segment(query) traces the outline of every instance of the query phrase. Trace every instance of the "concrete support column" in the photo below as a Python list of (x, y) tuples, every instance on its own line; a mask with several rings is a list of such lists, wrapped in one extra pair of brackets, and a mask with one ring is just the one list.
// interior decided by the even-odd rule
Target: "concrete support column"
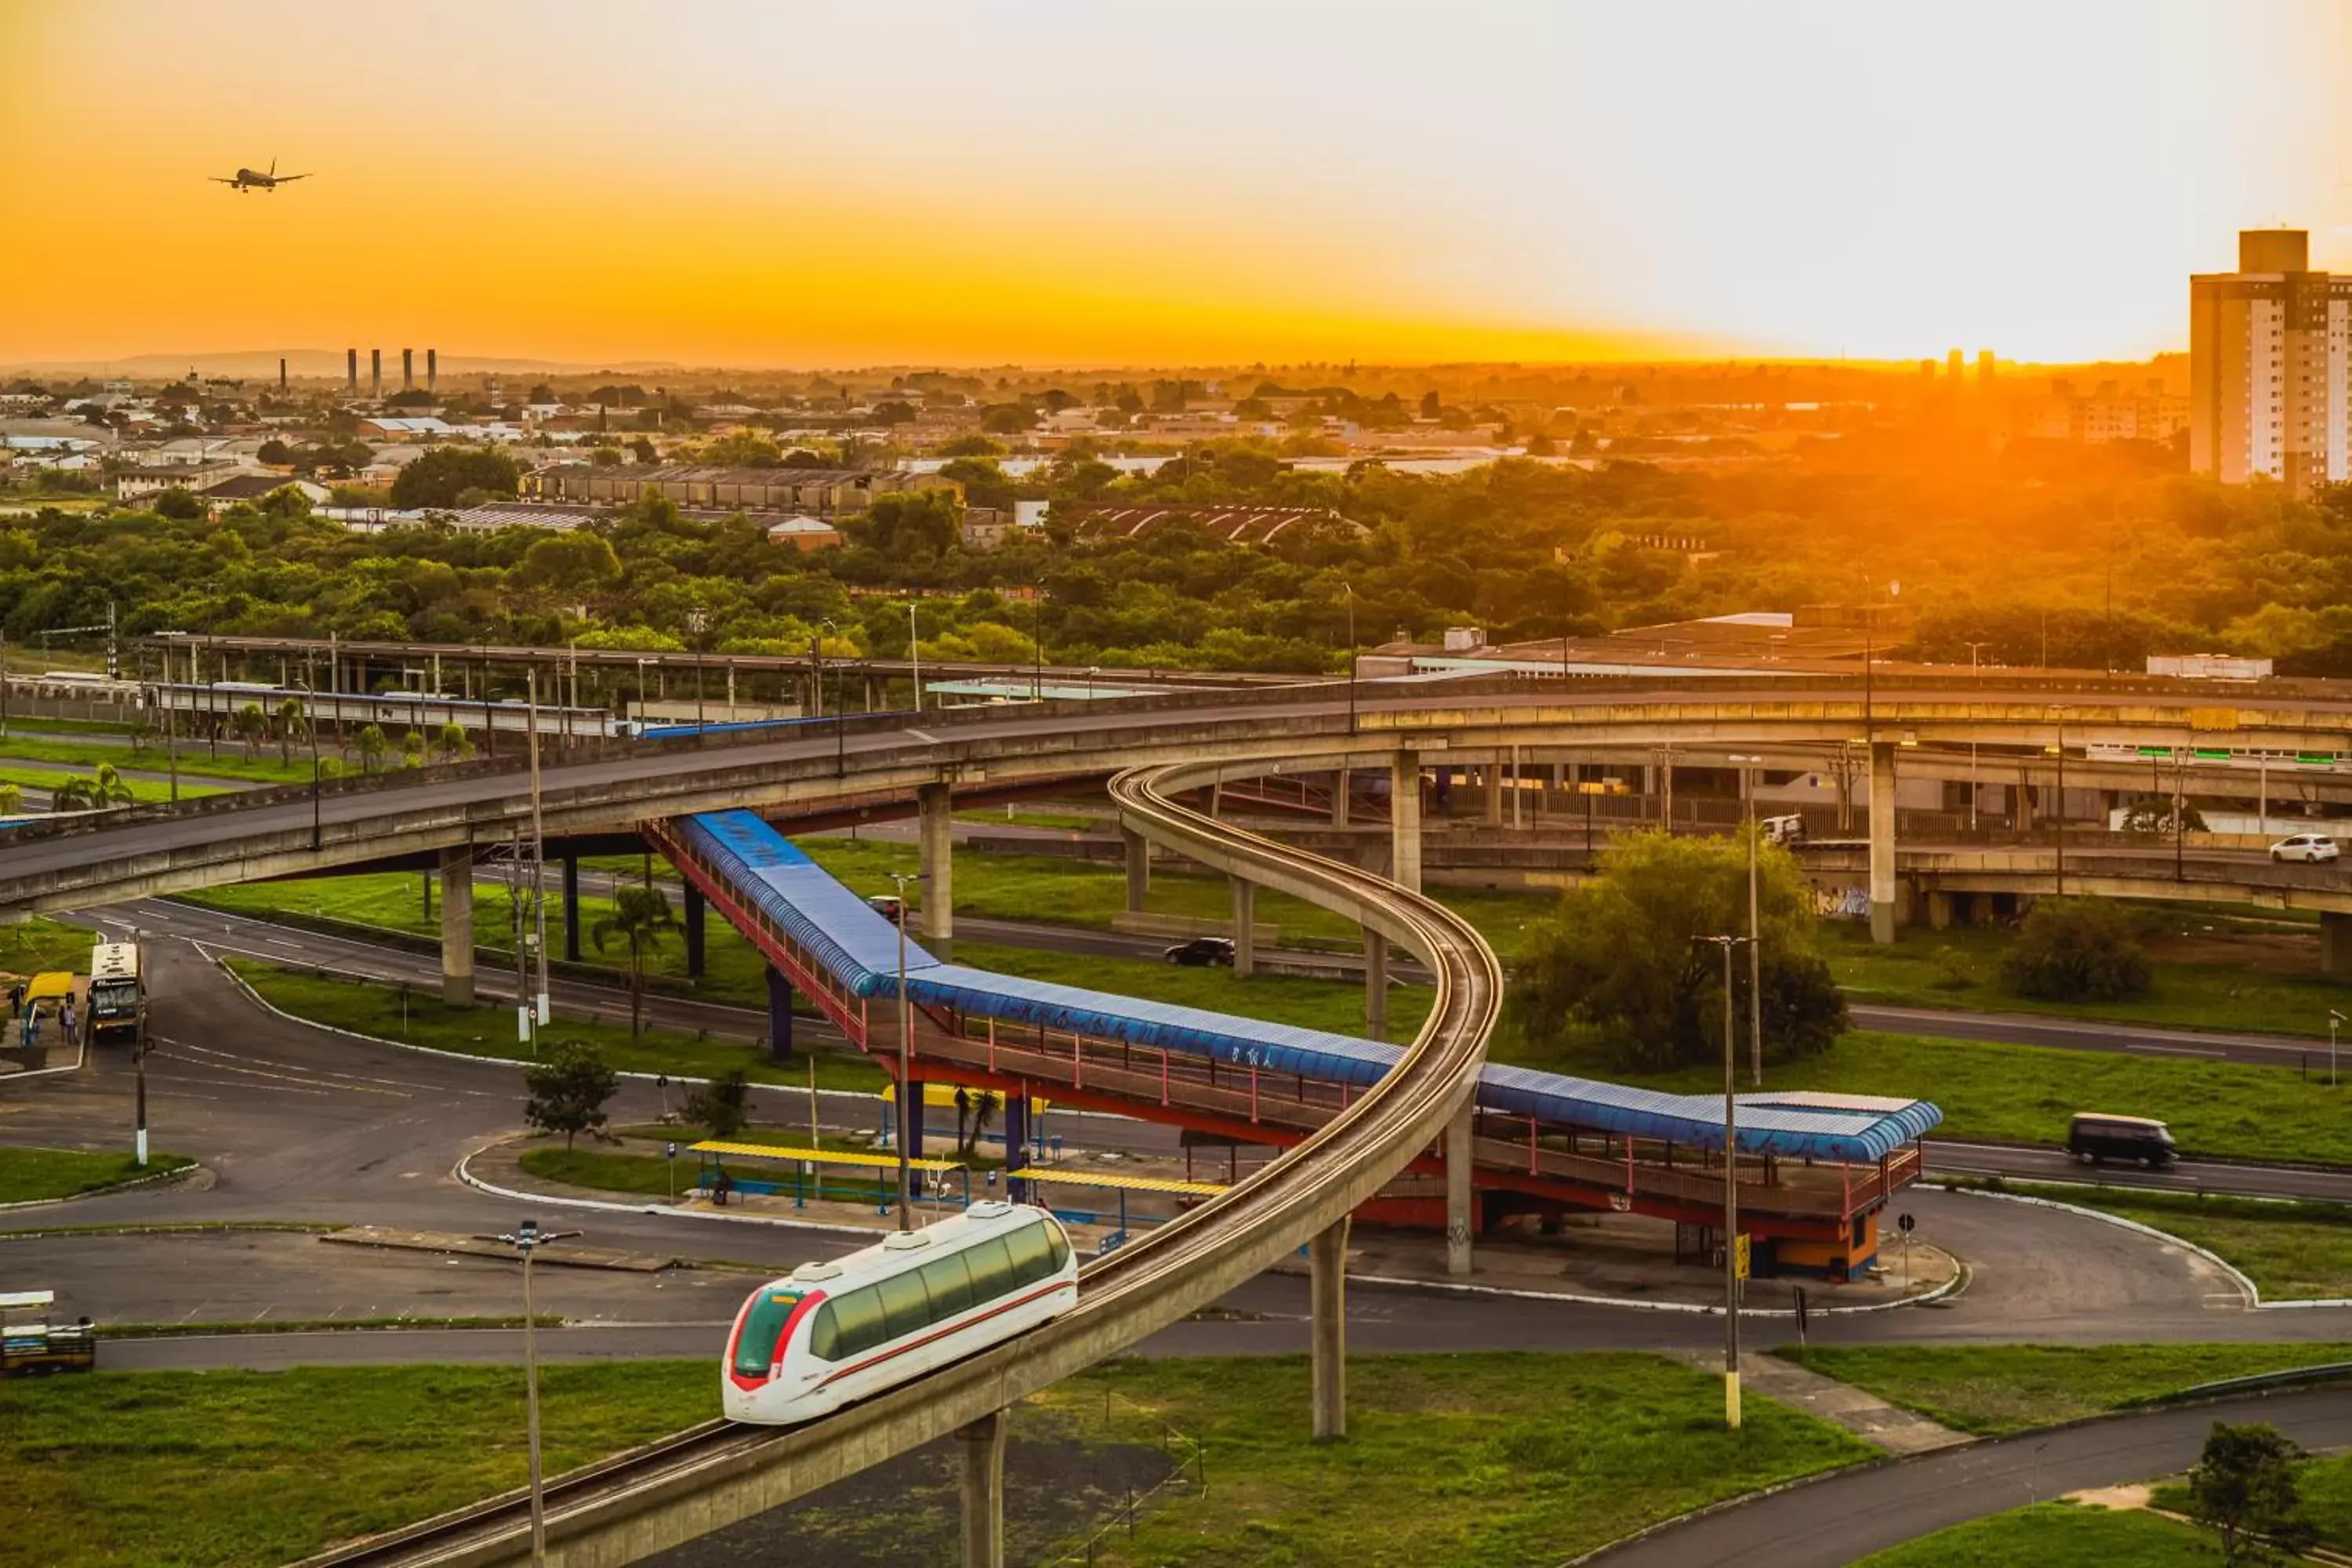
[(1872, 940), (1878, 944), (1891, 944), (1896, 940), (1897, 907), (1895, 825), (1895, 744), (1888, 742), (1873, 742), (1869, 748), (1868, 835), (1869, 838), (1868, 883)]
[(707, 900), (698, 886), (690, 880), (684, 884), (683, 923), (687, 972), (688, 978), (701, 978), (705, 971), (705, 943), (707, 921)]
[(1955, 921), (1955, 895), (1947, 891), (1930, 889), (1926, 894), (1926, 909), (1927, 923), (1931, 930), (1938, 931), (1947, 931)]
[(918, 791), (919, 819), (919, 868), (923, 882), (923, 898), (919, 931), (925, 939), (945, 943), (953, 937), (951, 803), (950, 786), (944, 782), (920, 785)]
[(1502, 769), (1498, 762), (1489, 761), (1480, 769), (1484, 788), (1485, 822), (1487, 826), (1500, 828), (1503, 825), (1504, 795), (1502, 785)]
[(473, 858), (470, 846), (443, 850), (440, 860), (443, 1001), (450, 1006), (471, 1006), (474, 995)]
[(1024, 1093), (1007, 1092), (1003, 1100), (1003, 1126), (1004, 1140), (1004, 1169), (1007, 1184), (1007, 1197), (1015, 1204), (1026, 1202), (1028, 1184), (1017, 1173), (1027, 1164), (1031, 1107), (1029, 1098)]
[(998, 1410), (956, 1431), (962, 1461), (961, 1489), (962, 1568), (1003, 1568), (1003, 1464), (1007, 1426), (1005, 1413)]
[(1232, 899), (1234, 936), (1234, 973), (1236, 978), (1248, 978), (1255, 973), (1255, 884), (1238, 877), (1230, 877)]
[(579, 865), (577, 857), (566, 857), (562, 859), (562, 915), (564, 931), (564, 960), (576, 963), (581, 961), (581, 927), (579, 905)]
[(2320, 916), (2321, 965), (2323, 973), (2336, 974), (2352, 973), (2352, 915), (2323, 911)]
[(1365, 962), (1365, 1006), (1367, 1037), (1374, 1040), (1386, 1040), (1389, 1026), (1389, 962), (1387, 939), (1379, 932), (1367, 929), (1363, 933)]
[(1422, 886), (1421, 797), (1420, 763), (1417, 752), (1407, 751), (1399, 752), (1391, 763), (1391, 792), (1392, 850), (1390, 879), (1411, 890), (1419, 891)]
[(1126, 872), (1126, 909), (1130, 914), (1145, 910), (1150, 880), (1150, 846), (1139, 834), (1122, 828), (1121, 832)]
[(792, 1055), (793, 1040), (793, 989), (789, 977), (771, 964), (765, 970), (768, 1006), (768, 1029), (771, 1058), (776, 1061), (788, 1060)]
[(1350, 771), (1342, 767), (1335, 772), (1332, 788), (1330, 825), (1337, 829), (1349, 826), (1350, 808)]
[(1473, 1106), (1466, 1100), (1450, 1122), (1444, 1136), (1447, 1272), (1453, 1276), (1467, 1276), (1473, 1272), (1473, 1204), (1472, 1172)]
[(1344, 1439), (1346, 1429), (1344, 1282), (1349, 1220), (1344, 1216), (1316, 1236), (1310, 1243), (1312, 1345), (1311, 1370), (1313, 1438), (1319, 1443)]
[[(899, 1089), (905, 1096), (908, 1149), (910, 1159), (924, 1159), (927, 1135), (926, 1121), (927, 1093), (925, 1081), (916, 1078)], [(915, 1173), (911, 1178), (919, 1191), (920, 1180), (919, 1173)]]

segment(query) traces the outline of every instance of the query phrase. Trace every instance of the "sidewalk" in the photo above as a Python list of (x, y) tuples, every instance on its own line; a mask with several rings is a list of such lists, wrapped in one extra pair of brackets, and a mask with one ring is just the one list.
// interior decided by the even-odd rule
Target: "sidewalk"
[[(1770, 1354), (1743, 1352), (1739, 1361), (1743, 1392), (1760, 1394), (1836, 1425), (1895, 1458), (1972, 1443), (1975, 1438), (1895, 1405), (1864, 1390), (1831, 1378)], [(1678, 1351), (1666, 1352), (1700, 1370), (1720, 1375), (1723, 1359), (1718, 1352)]]

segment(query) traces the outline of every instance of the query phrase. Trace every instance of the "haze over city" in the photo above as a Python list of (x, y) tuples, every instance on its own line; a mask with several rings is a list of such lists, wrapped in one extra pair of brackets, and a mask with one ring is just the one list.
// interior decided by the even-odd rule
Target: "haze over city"
[[(1990, 4), (1966, 7), (1495, 5), (1453, 7), (1191, 5), (1177, 13), (1080, 4), (856, 7), (793, 5), (417, 4), (378, 9), (255, 0), (194, 7), (152, 0), (20, 1), (0, 11), (0, 132), (24, 161), (0, 247), (0, 363), (423, 340), (488, 358), (798, 366), (1613, 359), (1741, 355), (1906, 359), (1958, 342), (2041, 362), (2139, 357), (2180, 345), (2179, 277), (2224, 261), (2228, 233), (2284, 219), (2314, 230), (2319, 265), (2352, 260), (2352, 194), (2330, 154), (2352, 132), (2343, 94), (2352, 17), (2329, 4)], [(275, 159), (315, 176), (272, 196), (236, 199), (204, 178)]]

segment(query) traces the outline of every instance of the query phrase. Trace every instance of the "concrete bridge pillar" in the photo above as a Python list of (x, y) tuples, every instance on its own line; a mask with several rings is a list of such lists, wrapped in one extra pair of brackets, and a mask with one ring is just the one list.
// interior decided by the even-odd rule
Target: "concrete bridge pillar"
[(1389, 1030), (1389, 962), (1387, 939), (1379, 932), (1367, 929), (1363, 933), (1365, 962), (1365, 1004), (1367, 1037), (1374, 1040), (1385, 1040)]
[(1003, 1463), (1007, 1427), (1006, 1414), (1000, 1409), (956, 1431), (962, 1461), (961, 1489), (962, 1568), (1003, 1568), (1005, 1562), (1003, 1540)]
[(1344, 1216), (1316, 1236), (1310, 1243), (1312, 1342), (1311, 1367), (1313, 1438), (1318, 1442), (1338, 1441), (1346, 1436), (1344, 1279), (1349, 1220)]
[(1484, 789), (1485, 825), (1497, 828), (1503, 826), (1504, 794), (1501, 781), (1502, 769), (1497, 762), (1490, 760), (1481, 767), (1481, 778)]
[(1026, 1202), (1028, 1184), (1017, 1174), (1028, 1163), (1031, 1104), (1026, 1093), (1008, 1092), (1003, 1096), (1002, 1122), (1004, 1142), (1004, 1169), (1009, 1200), (1016, 1204)]
[(470, 845), (443, 850), (438, 867), (441, 885), (442, 992), (444, 1003), (451, 1006), (471, 1006), (474, 995), (473, 858)]
[(564, 931), (564, 960), (575, 963), (581, 961), (581, 926), (579, 906), (579, 864), (577, 857), (566, 856), (562, 862), (562, 915)]
[(1126, 874), (1126, 910), (1132, 914), (1145, 910), (1150, 881), (1150, 846), (1139, 834), (1122, 828), (1121, 832)]
[(2352, 914), (2323, 911), (2320, 916), (2321, 965), (2323, 973), (2336, 974), (2352, 973)]
[(1330, 825), (1337, 829), (1349, 826), (1350, 808), (1350, 771), (1343, 767), (1335, 772), (1332, 787)]
[(1894, 943), (1897, 931), (1897, 901), (1895, 840), (1895, 743), (1874, 741), (1870, 744), (1868, 812), (1869, 844), (1868, 883), (1872, 940), (1881, 945)]
[(1400, 752), (1391, 763), (1391, 794), (1392, 849), (1390, 879), (1411, 890), (1419, 891), (1422, 886), (1421, 797), (1420, 760), (1416, 752)]
[(1938, 931), (1946, 931), (1954, 923), (1956, 895), (1944, 890), (1929, 889), (1925, 895), (1927, 921), (1930, 929)]
[(793, 988), (789, 978), (771, 963), (765, 970), (768, 1007), (768, 1028), (770, 1053), (772, 1060), (782, 1061), (791, 1058), (793, 1041)]
[(704, 975), (707, 925), (707, 900), (698, 885), (688, 879), (684, 885), (682, 921), (686, 953), (687, 975), (698, 980)]
[(1248, 978), (1255, 973), (1255, 884), (1240, 877), (1229, 877), (1233, 911), (1234, 942), (1233, 973), (1236, 978)]
[(1444, 1137), (1447, 1267), (1448, 1275), (1467, 1276), (1473, 1272), (1473, 1105), (1466, 1100), (1449, 1123)]
[(952, 824), (950, 787), (944, 781), (918, 787), (919, 823), (919, 869), (924, 885), (919, 931), (928, 940), (943, 942), (952, 940)]

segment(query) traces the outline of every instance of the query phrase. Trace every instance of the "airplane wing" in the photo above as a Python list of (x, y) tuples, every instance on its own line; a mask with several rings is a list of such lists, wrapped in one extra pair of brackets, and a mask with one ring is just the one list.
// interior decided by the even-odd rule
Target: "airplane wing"
[(278, 176), (272, 176), (272, 183), (280, 184), (305, 178), (310, 177), (310, 174), (307, 174)]
[(212, 176), (206, 178), (213, 183), (221, 183), (235, 185), (240, 184), (240, 181), (233, 177), (225, 177)]

